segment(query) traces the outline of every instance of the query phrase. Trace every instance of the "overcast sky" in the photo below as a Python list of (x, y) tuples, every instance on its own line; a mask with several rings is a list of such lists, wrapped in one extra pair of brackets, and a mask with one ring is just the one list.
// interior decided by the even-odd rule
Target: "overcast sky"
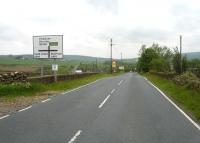
[(113, 49), (114, 58), (119, 58), (122, 51), (124, 58), (130, 58), (137, 57), (140, 48), (142, 44), (150, 45), (153, 43), (157, 43), (168, 46), (172, 48), (179, 45), (179, 35), (183, 34), (183, 52), (191, 52), (200, 51), (200, 2), (197, 0), (0, 0), (1, 5), (0, 12), (0, 55), (5, 54), (32, 54), (33, 49), (32, 42), (32, 35), (52, 35), (59, 34), (64, 35), (64, 54), (82, 55), (104, 57), (109, 57), (110, 54), (109, 45), (110, 38), (113, 38), (114, 43), (116, 44)]

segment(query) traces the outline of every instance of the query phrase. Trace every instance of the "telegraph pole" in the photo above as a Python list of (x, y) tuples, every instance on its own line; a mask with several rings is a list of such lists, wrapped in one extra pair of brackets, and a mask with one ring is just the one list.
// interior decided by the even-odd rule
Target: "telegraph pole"
[(112, 41), (112, 37), (110, 40), (110, 51), (111, 49), (110, 53), (111, 55), (110, 54), (111, 57), (110, 58), (111, 62), (110, 60), (111, 64), (110, 62), (111, 65), (110, 66), (111, 70), (110, 68), (111, 71), (110, 71), (112, 75), (112, 49), (113, 44)]
[(98, 62), (96, 57), (96, 72), (98, 72)]
[(182, 35), (180, 35), (180, 73), (182, 73)]
[(121, 61), (120, 66), (123, 66), (122, 59), (122, 51), (121, 53)]

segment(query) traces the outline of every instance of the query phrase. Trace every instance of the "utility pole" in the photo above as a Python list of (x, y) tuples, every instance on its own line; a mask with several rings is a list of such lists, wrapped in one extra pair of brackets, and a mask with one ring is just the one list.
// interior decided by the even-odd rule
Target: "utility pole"
[(180, 73), (182, 73), (182, 35), (180, 35)]
[(98, 72), (98, 62), (96, 57), (96, 72)]
[(111, 70), (110, 68), (111, 71), (110, 71), (112, 75), (112, 49), (113, 44), (112, 41), (112, 37), (110, 40), (110, 51), (111, 49), (110, 53), (111, 55), (110, 54), (111, 57), (110, 58), (111, 62), (110, 60), (111, 64), (110, 62), (111, 65), (110, 66)]
[(121, 53), (121, 63), (122, 61), (122, 51)]

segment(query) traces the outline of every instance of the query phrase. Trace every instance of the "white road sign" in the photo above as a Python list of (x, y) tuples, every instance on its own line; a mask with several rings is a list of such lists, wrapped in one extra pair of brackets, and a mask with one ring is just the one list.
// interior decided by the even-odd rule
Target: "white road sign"
[(119, 66), (119, 70), (124, 70), (124, 66)]
[(46, 59), (44, 58), (53, 59), (63, 58), (63, 35), (45, 35), (41, 36), (33, 36), (33, 57), (35, 58)]
[(58, 71), (58, 65), (56, 64), (52, 64), (52, 71)]

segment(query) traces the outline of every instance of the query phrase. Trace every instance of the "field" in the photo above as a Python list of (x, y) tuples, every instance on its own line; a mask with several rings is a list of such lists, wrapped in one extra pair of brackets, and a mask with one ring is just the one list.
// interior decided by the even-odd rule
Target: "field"
[[(70, 60), (55, 60), (57, 61), (45, 59), (41, 60), (33, 59), (29, 58), (25, 59), (16, 59), (15, 57), (11, 56), (6, 56), (2, 57), (1, 55), (0, 60), (0, 73), (13, 72), (17, 71), (20, 72), (24, 72), (28, 73), (33, 76), (35, 76), (40, 75), (41, 71), (41, 67), (43, 67), (44, 71), (44, 74), (47, 75), (52, 74), (51, 67), (52, 64), (57, 64), (59, 65), (59, 69), (58, 74), (67, 74), (73, 71), (75, 67), (79, 65), (80, 63), (80, 61)], [(90, 62), (86, 62), (86, 61), (83, 63), (92, 63)]]

